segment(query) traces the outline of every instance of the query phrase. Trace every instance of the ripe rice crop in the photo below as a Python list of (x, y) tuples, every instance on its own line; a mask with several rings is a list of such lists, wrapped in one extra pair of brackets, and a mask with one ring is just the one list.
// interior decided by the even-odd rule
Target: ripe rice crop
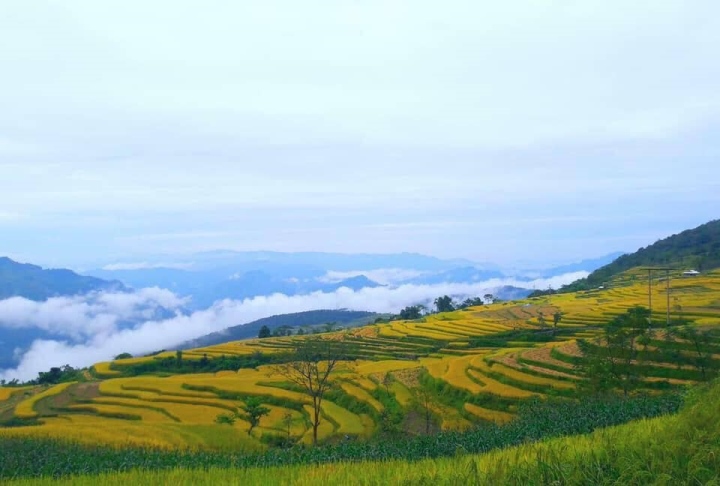
[(473, 355), (463, 357), (450, 360), (448, 364), (447, 371), (440, 377), (452, 385), (459, 388), (465, 389), (475, 394), (482, 392), (485, 387), (470, 378), (466, 372), (470, 362), (475, 356)]
[(93, 369), (95, 374), (100, 377), (109, 377), (118, 376), (122, 374), (120, 371), (114, 370), (110, 368), (111, 362), (101, 362), (93, 365)]
[(574, 384), (571, 382), (552, 379), (528, 374), (514, 368), (506, 366), (498, 362), (496, 362), (491, 368), (494, 372), (499, 373), (515, 381), (535, 385), (539, 385), (559, 389), (569, 389), (574, 388)]
[(447, 373), (449, 366), (450, 362), (457, 358), (453, 356), (446, 356), (439, 358), (433, 357), (421, 358), (419, 361), (432, 376), (437, 378), (441, 378)]
[(367, 432), (363, 426), (363, 422), (357, 414), (351, 412), (344, 408), (339, 406), (332, 402), (324, 400), (322, 404), (322, 409), (323, 413), (327, 418), (338, 426), (337, 433), (341, 434), (356, 435), (363, 435)]
[(301, 436), (307, 431), (306, 418), (304, 414), (296, 410), (265, 404), (270, 411), (268, 415), (261, 417), (259, 427), (268, 431), (287, 433), (287, 422), (289, 414), (290, 426), (290, 432), (291, 436)]
[(430, 407), (435, 415), (440, 418), (440, 428), (444, 431), (462, 431), (467, 430), (473, 426), (471, 422), (465, 418), (454, 408), (435, 403), (431, 403)]
[(402, 383), (397, 381), (395, 381), (391, 384), (390, 388), (396, 399), (401, 406), (405, 407), (409, 406), (412, 402), (413, 398), (412, 394), (408, 388)]
[[(205, 377), (196, 377), (192, 379), (184, 379), (183, 382), (193, 386), (206, 387), (212, 387), (222, 391), (252, 395), (271, 395), (275, 397), (286, 399), (294, 402), (305, 403), (310, 399), (307, 395), (277, 387), (257, 384), (260, 382), (267, 383), (274, 381), (280, 383), (284, 380), (270, 376), (266, 373), (256, 372), (255, 374), (242, 376), (239, 372), (238, 377), (215, 377), (212, 375), (205, 375)], [(217, 398), (217, 394), (210, 392), (202, 392), (207, 393)], [(240, 370), (242, 372), (251, 370)]]
[(410, 368), (417, 368), (419, 364), (415, 361), (403, 360), (384, 360), (382, 361), (360, 361), (356, 363), (355, 370), (358, 374), (366, 376), (376, 373), (385, 373)]
[(377, 388), (377, 384), (373, 381), (367, 377), (357, 374), (357, 369), (355, 369), (355, 374), (352, 378), (352, 383), (356, 384), (365, 390), (371, 392)]
[(354, 397), (359, 401), (364, 402), (368, 404), (373, 407), (376, 411), (381, 412), (385, 409), (382, 404), (368, 393), (366, 390), (350, 383), (346, 382), (342, 382), (340, 385), (343, 390), (348, 394)]
[(0, 402), (5, 401), (10, 399), (13, 395), (21, 393), (32, 388), (33, 387), (0, 387)]
[(114, 405), (125, 405), (131, 407), (137, 407), (151, 409), (159, 409), (164, 410), (166, 414), (176, 418), (185, 423), (203, 423), (210, 424), (215, 423), (215, 418), (220, 414), (237, 411), (237, 404), (233, 404), (229, 401), (225, 402), (199, 399), (159, 398), (141, 400), (128, 398), (106, 397), (101, 397), (94, 398), (92, 403)]
[(144, 408), (121, 405), (110, 405), (98, 403), (94, 403), (90, 405), (72, 405), (67, 408), (80, 412), (87, 412), (111, 418), (136, 417), (145, 422), (161, 423), (178, 422), (167, 415), (155, 410)]
[(42, 399), (58, 395), (77, 382), (69, 382), (67, 383), (63, 383), (53, 386), (22, 401), (15, 407), (14, 413), (17, 418), (34, 418), (38, 416), (38, 414), (34, 409), (35, 404)]
[(479, 371), (473, 368), (469, 368), (466, 373), (471, 377), (485, 384), (483, 388), (483, 392), (494, 394), (502, 397), (513, 398), (528, 398), (539, 394), (534, 393), (505, 384), (493, 379)]
[(387, 337), (392, 338), (400, 338), (406, 335), (405, 334), (394, 329), (390, 325), (386, 325), (381, 327), (378, 333), (379, 336)]
[(160, 406), (173, 416), (178, 418), (181, 422), (191, 424), (213, 424), (218, 414), (227, 413), (227, 410), (217, 408), (204, 405), (190, 404), (184, 404), (172, 402), (153, 402), (153, 406)]
[(464, 409), (475, 416), (483, 420), (500, 424), (506, 423), (513, 419), (514, 415), (504, 412), (483, 408), (470, 403), (464, 403)]
[[(322, 441), (332, 436), (336, 429), (333, 422), (329, 421), (327, 417), (323, 415), (322, 413), (317, 435), (318, 441)], [(307, 444), (312, 444), (312, 436), (313, 432), (311, 426), (303, 436), (300, 443)], [(305, 405), (304, 409), (308, 417), (312, 417), (314, 412), (311, 405)]]

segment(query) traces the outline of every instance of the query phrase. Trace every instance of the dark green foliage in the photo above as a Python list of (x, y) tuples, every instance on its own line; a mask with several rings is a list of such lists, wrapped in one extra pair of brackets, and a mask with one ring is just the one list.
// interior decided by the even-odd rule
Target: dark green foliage
[(524, 342), (531, 343), (550, 342), (555, 341), (558, 336), (569, 336), (573, 335), (579, 331), (586, 331), (590, 327), (583, 327), (581, 328), (562, 328), (554, 330), (550, 330), (540, 329), (536, 330), (532, 329), (525, 329), (509, 331), (474, 337), (470, 339), (469, 346), (474, 348), (478, 347), (482, 348), (487, 347), (499, 348), (512, 347), (511, 343)]
[[(464, 309), (470, 307), (481, 306), (485, 304), (484, 300), (483, 299), (479, 297), (474, 297), (476, 298), (468, 298), (464, 300), (461, 304), (458, 304), (457, 308), (460, 309)], [(485, 295), (489, 295), (491, 294), (487, 294)]]
[(266, 415), (270, 412), (270, 409), (262, 405), (262, 399), (258, 397), (250, 397), (245, 401), (245, 405), (241, 406), (242, 409), (245, 413), (244, 417), (250, 424), (249, 433), (259, 424), (260, 418)]
[(121, 372), (125, 376), (134, 376), (150, 374), (176, 374), (199, 373), (212, 373), (225, 370), (237, 370), (243, 368), (255, 368), (262, 365), (276, 363), (286, 359), (288, 355), (255, 353), (251, 355), (236, 356), (204, 357), (200, 359), (183, 359), (181, 352), (173, 357), (158, 358), (142, 362), (125, 364), (121, 362), (115, 362), (111, 364), (111, 369)]
[(116, 356), (115, 356), (114, 360), (118, 360), (125, 359), (133, 358), (133, 355), (129, 353), (125, 352), (126, 353), (122, 353)]
[[(289, 336), (293, 334), (293, 326), (284, 325), (273, 329), (272, 334), (274, 337)], [(258, 337), (260, 334), (259, 332)]]
[(434, 302), (436, 309), (438, 313), (446, 312), (450, 312), (455, 310), (455, 304), (450, 296), (444, 295), (444, 296), (436, 298)]
[(82, 369), (76, 369), (69, 365), (66, 365), (62, 367), (52, 367), (48, 372), (40, 372), (37, 379), (27, 382), (27, 384), (55, 384), (82, 380), (83, 378)]
[(557, 311), (553, 313), (553, 326), (556, 330), (560, 322), (562, 318), (562, 312), (558, 311)]
[(638, 362), (642, 363), (645, 358), (645, 352), (650, 340), (650, 311), (643, 307), (637, 306), (616, 317), (603, 328), (603, 335), (594, 346), (581, 339), (578, 343), (585, 359), (579, 363), (579, 368), (586, 378), (581, 384), (581, 388), (585, 388), (592, 393), (605, 393), (618, 388), (626, 395), (641, 384), (642, 374)]
[(0, 428), (11, 428), (15, 427), (36, 426), (41, 425), (45, 423), (38, 419), (34, 418), (20, 418), (14, 416), (6, 420), (0, 421)]
[[(603, 329), (603, 336), (593, 341), (579, 340), (578, 344), (582, 353), (582, 358), (564, 356), (553, 351), (552, 356), (558, 359), (573, 363), (586, 379), (580, 383), (580, 390), (592, 393), (608, 393), (619, 389), (625, 395), (639, 388), (666, 388), (668, 383), (646, 382), (645, 377), (705, 381), (715, 376), (720, 368), (720, 360), (714, 359), (712, 355), (720, 352), (720, 330), (704, 329), (687, 325), (664, 328), (665, 339), (660, 339), (655, 331), (650, 327), (650, 311), (642, 307), (636, 307), (615, 318)], [(655, 364), (668, 362), (675, 364), (674, 368)]]
[(370, 394), (379, 401), (383, 406), (383, 410), (379, 415), (379, 432), (388, 435), (395, 435), (401, 433), (401, 425), (405, 417), (405, 412), (402, 406), (397, 400), (394, 394), (390, 391), (390, 387), (393, 381), (393, 377), (390, 373), (386, 373), (382, 386), (375, 389)]
[(541, 439), (589, 432), (597, 428), (620, 424), (636, 419), (676, 412), (681, 404), (681, 397), (675, 393), (660, 396), (642, 396), (625, 399), (587, 399), (580, 402), (545, 403), (537, 402), (525, 407), (517, 420), (503, 426), (491, 425), (463, 432), (442, 432), (436, 435), (390, 438), (384, 437), (382, 441), (366, 442), (351, 441), (316, 448), (274, 449), (261, 453), (243, 455), (208, 451), (170, 451), (137, 448), (119, 449), (102, 446), (87, 446), (58, 440), (41, 438), (4, 438), (0, 458), (0, 479), (23, 477), (62, 477), (74, 474), (90, 474), (137, 469), (170, 469), (180, 467), (194, 469), (287, 465), (292, 464), (316, 464), (341, 461), (408, 460), (453, 456), (460, 450), (470, 453), (479, 453)]
[(218, 424), (223, 424), (233, 426), (237, 419), (237, 414), (220, 414), (216, 416), (215, 421)]
[(263, 325), (260, 329), (258, 333), (258, 338), (262, 338), (261, 339), (270, 337), (271, 335), (271, 331), (267, 325)]
[(269, 433), (263, 433), (260, 438), (261, 442), (273, 448), (279, 449), (288, 447), (288, 438), (284, 435)]
[(422, 306), (418, 305), (412, 305), (414, 306), (409, 306), (402, 309), (398, 315), (400, 319), (407, 320), (413, 320), (418, 319), (422, 317)]

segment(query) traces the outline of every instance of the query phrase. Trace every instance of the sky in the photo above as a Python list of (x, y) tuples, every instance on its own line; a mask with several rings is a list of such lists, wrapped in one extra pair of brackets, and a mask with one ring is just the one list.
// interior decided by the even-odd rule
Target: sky
[(183, 254), (214, 249), (385, 253), (406, 251), (501, 264), (567, 262), (620, 250), (633, 251), (660, 238), (717, 218), (720, 205), (720, 61), (720, 5), (714, 1), (479, 1), (370, 0), (229, 2), (223, 1), (2, 0), (0, 14), (0, 254), (39, 264), (76, 267), (103, 261), (141, 261), (144, 255)]

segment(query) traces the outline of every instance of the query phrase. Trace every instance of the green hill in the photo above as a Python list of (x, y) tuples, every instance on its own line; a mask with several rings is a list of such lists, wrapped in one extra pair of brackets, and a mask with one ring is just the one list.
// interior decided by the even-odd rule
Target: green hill
[(666, 266), (681, 269), (694, 269), (702, 272), (720, 267), (720, 220), (713, 220), (696, 228), (684, 231), (660, 240), (649, 246), (640, 249), (634, 253), (622, 255), (611, 263), (600, 268), (593, 272), (587, 277), (562, 287), (560, 292), (570, 292), (595, 288), (602, 285), (612, 277), (635, 267), (650, 266)]

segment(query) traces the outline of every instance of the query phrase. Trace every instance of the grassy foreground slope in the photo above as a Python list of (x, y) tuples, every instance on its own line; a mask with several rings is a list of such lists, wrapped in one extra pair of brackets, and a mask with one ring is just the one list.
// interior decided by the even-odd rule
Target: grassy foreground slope
[[(630, 270), (615, 277), (604, 289), (553, 295), (429, 316), (415, 321), (399, 321), (322, 335), (330, 347), (341, 341), (349, 345), (353, 359), (331, 376), (333, 384), (323, 409), (320, 439), (331, 442), (350, 436), (360, 441), (382, 432), (414, 434), (444, 430), (464, 430), (491, 422), (504, 423), (512, 419), (523, 404), (536, 398), (574, 399), (584, 379), (575, 366), (580, 356), (576, 340), (595, 337), (612, 318), (648, 301), (648, 287), (643, 272)], [(73, 439), (91, 444), (245, 451), (263, 450), (274, 440), (289, 438), (295, 443), (310, 443), (308, 396), (291, 387), (283, 377), (274, 374), (267, 360), (280, 359), (300, 336), (232, 342), (188, 351), (179, 356), (174, 353), (100, 363), (86, 381), (49, 388), (0, 389), (0, 436), (45, 436)], [(720, 325), (720, 272), (714, 271), (692, 279), (672, 275), (670, 316), (706, 329)], [(699, 371), (677, 360), (692, 357), (692, 343), (677, 340), (674, 355), (649, 352), (639, 389), (648, 393), (679, 388), (702, 380)], [(233, 426), (214, 423), (218, 415), (238, 411), (249, 396), (259, 396), (271, 411), (249, 435), (247, 422), (239, 419)], [(654, 282), (651, 289), (655, 303), (653, 321), (661, 328), (666, 317), (666, 282)], [(711, 345), (710, 363), (720, 365), (720, 343)], [(233, 368), (215, 372), (203, 371), (224, 363)], [(425, 405), (430, 411), (430, 425), (425, 423)], [(554, 326), (553, 315), (561, 313), (561, 320)]]
[(637, 485), (660, 484), (684, 485), (697, 484), (717, 484), (720, 480), (720, 414), (716, 411), (720, 399), (720, 381), (693, 391), (679, 414), (644, 420), (596, 431), (587, 435), (554, 439), (479, 455), (459, 455), (455, 457), (410, 462), (400, 461), (363, 462), (260, 468), (194, 470), (135, 471), (94, 476), (76, 476), (66, 480), (39, 479), (12, 481), (14, 485), (35, 484), (112, 485), (116, 484), (177, 485), (216, 484), (291, 484), (295, 485), (344, 484), (386, 485), (391, 484), (447, 484), (456, 485), (479, 484), (497, 485), (510, 484), (633, 484)]

